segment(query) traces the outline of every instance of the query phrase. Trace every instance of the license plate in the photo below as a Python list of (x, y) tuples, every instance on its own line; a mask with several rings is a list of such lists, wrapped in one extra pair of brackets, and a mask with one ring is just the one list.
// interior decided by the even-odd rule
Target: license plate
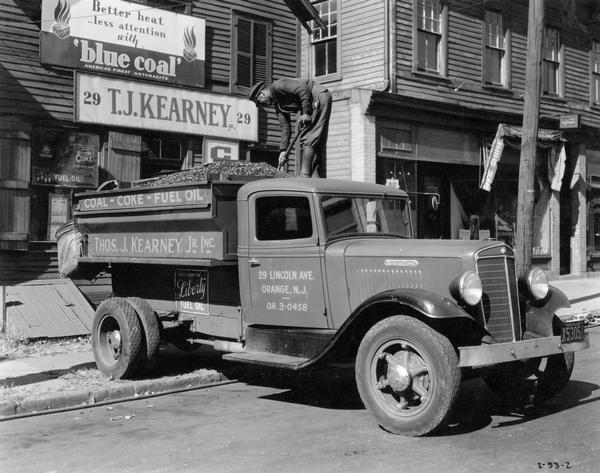
[(581, 321), (567, 322), (563, 323), (562, 327), (561, 338), (561, 343), (580, 342), (584, 340), (585, 332), (584, 326), (584, 322), (582, 319)]

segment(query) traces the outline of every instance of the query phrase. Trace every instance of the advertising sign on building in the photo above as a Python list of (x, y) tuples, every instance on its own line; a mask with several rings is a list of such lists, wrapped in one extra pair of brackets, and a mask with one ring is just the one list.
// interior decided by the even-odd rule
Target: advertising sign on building
[(32, 167), (31, 184), (63, 187), (82, 188), (94, 188), (98, 186), (98, 164), (99, 136), (94, 134), (73, 132), (55, 129), (47, 129), (41, 128), (36, 131), (32, 153)]
[(211, 163), (217, 160), (239, 160), (239, 143), (221, 140), (205, 139), (203, 144), (204, 144), (203, 152), (204, 158), (204, 163)]
[(41, 63), (96, 72), (123, 75), (128, 77), (199, 87), (205, 86), (205, 20), (160, 9), (151, 8), (146, 5), (118, 0), (43, 0), (40, 45)]
[(246, 99), (225, 95), (221, 95), (170, 87), (78, 73), (76, 77), (75, 96), (75, 121), (87, 123), (216, 137), (233, 140), (258, 141), (258, 113), (254, 103)]

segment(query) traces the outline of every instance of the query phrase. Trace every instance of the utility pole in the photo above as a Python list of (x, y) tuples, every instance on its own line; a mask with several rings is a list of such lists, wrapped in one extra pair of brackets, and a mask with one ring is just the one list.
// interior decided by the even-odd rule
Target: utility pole
[(542, 45), (544, 14), (544, 0), (529, 0), (527, 48), (526, 71), (522, 135), (522, 142), (520, 156), (517, 219), (515, 242), (517, 276), (521, 275), (531, 264), (531, 256), (533, 241), (534, 175), (535, 171), (541, 85)]

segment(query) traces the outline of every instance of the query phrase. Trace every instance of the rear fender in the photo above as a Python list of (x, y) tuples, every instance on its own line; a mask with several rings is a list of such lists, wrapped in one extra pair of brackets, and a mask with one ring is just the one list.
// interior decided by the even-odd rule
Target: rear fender
[(541, 336), (551, 336), (555, 335), (553, 328), (553, 319), (558, 309), (563, 308), (570, 307), (569, 301), (566, 295), (556, 287), (550, 286), (549, 292), (546, 298), (538, 302), (526, 302), (524, 311), (526, 319), (526, 331)]

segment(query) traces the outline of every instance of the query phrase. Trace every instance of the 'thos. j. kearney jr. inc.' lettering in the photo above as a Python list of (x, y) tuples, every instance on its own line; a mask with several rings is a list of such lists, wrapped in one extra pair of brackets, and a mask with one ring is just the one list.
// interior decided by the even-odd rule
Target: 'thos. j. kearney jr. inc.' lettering
[(177, 122), (197, 124), (202, 124), (206, 126), (228, 127), (228, 117), (231, 109), (231, 105), (215, 102), (203, 101), (139, 92), (128, 90), (124, 95), (120, 89), (112, 88), (106, 88), (111, 97), (111, 114)]
[(95, 254), (116, 254), (139, 255), (172, 255), (195, 254), (211, 254), (217, 247), (214, 237), (207, 237), (203, 235), (195, 236), (190, 235), (184, 238), (170, 237), (150, 237), (132, 236), (130, 235), (117, 238), (113, 238), (97, 237), (92, 240), (93, 250)]

